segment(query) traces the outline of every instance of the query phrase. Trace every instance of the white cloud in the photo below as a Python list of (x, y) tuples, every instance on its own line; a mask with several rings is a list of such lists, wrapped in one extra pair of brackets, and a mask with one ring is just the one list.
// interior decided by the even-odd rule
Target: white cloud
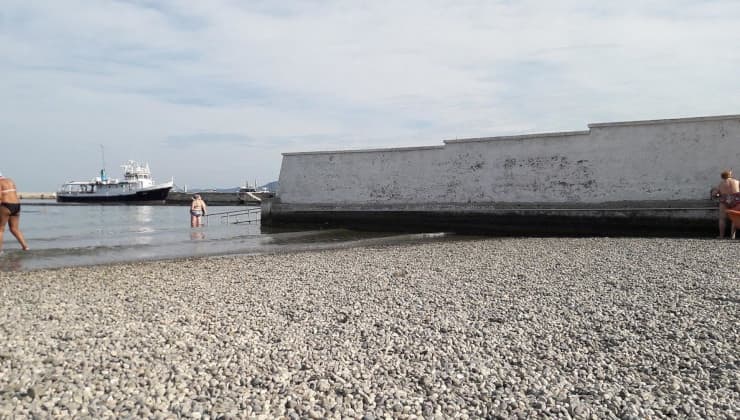
[[(281, 151), (441, 144), (441, 139), (584, 128), (589, 122), (738, 113), (740, 101), (736, 70), (740, 65), (739, 41), (740, 5), (736, 1), (664, 0), (593, 3), (585, 0), (537, 1), (454, 1), (354, 2), (332, 1), (259, 2), (182, 0), (178, 1), (95, 1), (35, 2), (8, 0), (0, 13), (0, 92), (0, 128), (4, 133), (3, 154), (25, 158), (1, 163), (3, 170), (31, 189), (48, 190), (70, 177), (94, 174), (98, 165), (98, 144), (105, 143), (109, 162), (134, 158), (150, 161), (157, 174), (191, 184), (236, 185), (244, 178), (277, 179)], [(260, 146), (243, 153), (240, 144), (224, 142), (224, 137), (212, 137), (213, 145), (194, 154), (184, 150), (172, 151), (172, 138), (195, 138), (206, 133), (244, 136)], [(198, 180), (188, 171), (194, 164), (215, 169), (198, 173)], [(43, 158), (38, 150), (54, 150), (53, 158)]]

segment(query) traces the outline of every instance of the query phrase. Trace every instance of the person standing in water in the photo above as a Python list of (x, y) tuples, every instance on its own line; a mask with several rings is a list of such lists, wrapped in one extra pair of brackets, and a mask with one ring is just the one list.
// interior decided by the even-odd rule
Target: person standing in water
[(0, 253), (2, 253), (3, 238), (6, 224), (10, 231), (18, 241), (24, 251), (30, 250), (19, 227), (20, 223), (20, 213), (21, 207), (19, 198), (16, 190), (16, 186), (12, 179), (5, 177), (0, 172)]
[[(733, 178), (732, 170), (726, 170), (721, 173), (722, 180), (713, 192), (716, 197), (719, 198), (719, 234), (718, 238), (724, 238), (727, 215), (727, 210), (732, 208), (740, 204), (740, 182), (736, 179)], [(731, 229), (731, 239), (735, 239), (736, 233), (736, 227), (733, 222)]]
[(207, 209), (206, 203), (204, 202), (199, 194), (195, 194), (192, 201), (191, 206), (190, 212), (191, 216), (191, 227), (198, 227), (202, 226), (202, 217), (206, 215)]

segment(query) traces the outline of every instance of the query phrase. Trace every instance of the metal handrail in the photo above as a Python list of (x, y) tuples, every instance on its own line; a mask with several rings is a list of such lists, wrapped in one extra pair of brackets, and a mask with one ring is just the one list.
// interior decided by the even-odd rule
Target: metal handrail
[[(261, 214), (261, 208), (250, 208), (250, 209), (227, 211), (225, 212), (211, 213), (204, 215), (205, 220), (207, 225), (210, 216), (219, 216), (219, 220), (223, 223), (229, 224), (230, 223), (234, 224), (259, 222), (261, 219), (261, 217), (253, 219), (251, 217), (252, 214)], [(249, 216), (247, 220), (239, 220), (239, 216), (243, 216), (245, 215)], [(232, 216), (236, 220), (232, 223), (231, 221)]]

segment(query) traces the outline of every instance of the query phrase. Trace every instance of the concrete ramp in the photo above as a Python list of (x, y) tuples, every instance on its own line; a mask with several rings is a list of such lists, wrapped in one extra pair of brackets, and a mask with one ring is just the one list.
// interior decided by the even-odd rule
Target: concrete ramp
[(249, 200), (253, 201), (260, 202), (263, 200), (252, 192), (246, 192), (244, 193), (248, 199)]

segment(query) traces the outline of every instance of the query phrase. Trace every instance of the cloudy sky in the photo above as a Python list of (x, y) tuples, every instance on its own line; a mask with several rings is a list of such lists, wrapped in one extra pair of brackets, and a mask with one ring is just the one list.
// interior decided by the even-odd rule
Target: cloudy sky
[(278, 179), (282, 152), (426, 145), (440, 145), (443, 139), (585, 129), (587, 123), (740, 113), (740, 0), (624, 0), (617, 2), (574, 0), (425, 0), (374, 1), (180, 0), (0, 0), (0, 171), (14, 178), (23, 191), (52, 191), (68, 179), (91, 179), (101, 167), (101, 144), (109, 174), (120, 177), (119, 164), (130, 158), (149, 162), (156, 180), (174, 178), (177, 185), (227, 187), (257, 180), (261, 184)]

